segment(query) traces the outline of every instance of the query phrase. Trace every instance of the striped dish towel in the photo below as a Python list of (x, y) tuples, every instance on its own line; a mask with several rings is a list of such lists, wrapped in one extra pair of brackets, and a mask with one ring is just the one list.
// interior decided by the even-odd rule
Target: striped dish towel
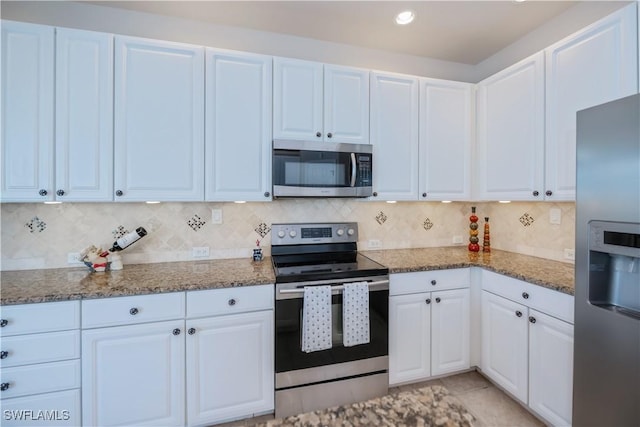
[(346, 347), (370, 343), (370, 337), (369, 300), (369, 287), (367, 282), (356, 282), (358, 283), (345, 284), (343, 294), (343, 345)]
[(301, 350), (306, 353), (332, 348), (332, 329), (331, 306), (331, 286), (326, 286), (312, 286), (304, 287), (303, 317)]

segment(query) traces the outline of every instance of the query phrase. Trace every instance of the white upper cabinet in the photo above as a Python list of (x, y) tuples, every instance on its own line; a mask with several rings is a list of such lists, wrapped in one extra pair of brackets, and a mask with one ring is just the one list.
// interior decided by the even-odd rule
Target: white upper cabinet
[(273, 139), (280, 139), (353, 143), (369, 143), (369, 71), (347, 67), (325, 65), (315, 62), (284, 58), (274, 58), (273, 99)]
[(206, 49), (206, 135), (205, 162), (206, 178), (205, 182), (206, 200), (219, 201), (241, 200), (248, 201), (261, 201), (270, 200), (271, 174), (271, 143), (272, 57), (235, 52)]
[(575, 200), (576, 115), (577, 111), (636, 93), (638, 89), (638, 45), (636, 4), (631, 4), (573, 35), (546, 49), (546, 71), (547, 75), (546, 98), (546, 179), (545, 192), (549, 200)]
[(114, 185), (116, 201), (143, 201), (152, 200), (175, 201), (198, 201), (204, 198), (204, 48), (182, 44), (129, 37), (116, 36), (115, 43), (115, 155)]
[(52, 200), (54, 195), (53, 172), (54, 149), (53, 142), (54, 120), (54, 27), (2, 21), (1, 36), (1, 113), (2, 117), (1, 124), (2, 131), (1, 148), (2, 165), (1, 180), (1, 200), (22, 202)]
[(113, 36), (109, 34), (66, 29), (56, 29), (56, 112), (55, 149), (56, 199), (66, 201), (111, 201), (113, 197)]
[(419, 88), (418, 78), (415, 77), (373, 72), (371, 76), (371, 142), (374, 150), (373, 161), (373, 200), (417, 200), (418, 190), (419, 144), (418, 124)]
[(471, 162), (473, 86), (472, 84), (432, 79), (420, 79), (420, 171), (419, 186), (420, 200), (469, 200), (471, 196), (470, 184)]
[(542, 51), (486, 79), (478, 84), (477, 95), (477, 129), (476, 198), (482, 200), (543, 200), (544, 138), (544, 56)]
[(325, 141), (345, 143), (369, 143), (369, 71), (347, 67), (324, 65), (324, 125)]

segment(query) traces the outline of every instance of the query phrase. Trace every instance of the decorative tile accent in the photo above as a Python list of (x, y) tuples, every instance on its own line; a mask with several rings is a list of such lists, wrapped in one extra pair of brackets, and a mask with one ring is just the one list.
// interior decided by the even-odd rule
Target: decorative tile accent
[(427, 217), (423, 223), (423, 228), (427, 231), (429, 231), (433, 226), (434, 225), (432, 221), (428, 218)]
[(129, 229), (128, 231), (124, 226), (120, 225), (114, 230), (112, 230), (112, 234), (115, 240), (116, 239), (117, 240), (119, 238), (129, 233)]
[(194, 214), (192, 218), (187, 222), (189, 227), (190, 227), (196, 232), (206, 224), (206, 220), (205, 222), (199, 215), (195, 214)]
[(525, 213), (520, 217), (520, 221), (526, 228), (526, 226), (530, 226), (535, 220), (532, 216), (527, 213)]
[(44, 221), (35, 216), (29, 221), (24, 226), (28, 228), (30, 233), (34, 233), (36, 231), (41, 232), (45, 230), (47, 225)]
[(386, 222), (388, 218), (386, 214), (382, 211), (381, 210), (375, 218), (377, 222), (381, 225), (385, 222)]
[(260, 223), (254, 230), (263, 238), (269, 233), (271, 229), (268, 225), (263, 222), (264, 223)]

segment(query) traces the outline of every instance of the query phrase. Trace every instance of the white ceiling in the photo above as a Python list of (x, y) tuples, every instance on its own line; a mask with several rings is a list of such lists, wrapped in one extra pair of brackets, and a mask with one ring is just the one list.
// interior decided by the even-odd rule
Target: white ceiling
[[(510, 0), (500, 1), (324, 1), (235, 1), (88, 1), (100, 5), (209, 22), (221, 25), (234, 26), (311, 38), (474, 65), (491, 56), (555, 16), (575, 5), (577, 1), (529, 1), (518, 3)], [(394, 15), (407, 8), (414, 10), (417, 16), (414, 22), (407, 26), (400, 26), (394, 23)]]

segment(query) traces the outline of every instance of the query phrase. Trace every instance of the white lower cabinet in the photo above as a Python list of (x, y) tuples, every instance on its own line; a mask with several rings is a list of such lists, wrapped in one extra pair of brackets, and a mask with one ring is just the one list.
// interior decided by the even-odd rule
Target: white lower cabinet
[(150, 426), (184, 426), (184, 368), (185, 364), (184, 319), (170, 321), (87, 330), (82, 333), (83, 353), (82, 357), (83, 375), (82, 381), (83, 411), (83, 424), (89, 426), (121, 426), (125, 425)]
[[(573, 298), (568, 295), (535, 286), (528, 283), (483, 271), (482, 312), (482, 351), (481, 370), (493, 381), (525, 404), (548, 423), (555, 426), (571, 426), (573, 374), (573, 324), (567, 321), (573, 318)], [(524, 303), (513, 301), (516, 294)]]
[(82, 301), (82, 387), (83, 425), (92, 426), (202, 426), (274, 411), (273, 303), (273, 285), (234, 288), (90, 300)]
[(81, 384), (80, 357), (80, 316), (79, 303), (75, 301), (17, 305), (0, 307), (1, 326), (0, 373), (0, 394), (2, 411), (1, 426), (25, 426), (36, 425), (59, 426), (73, 426), (81, 424), (80, 389)]
[[(470, 314), (469, 269), (457, 269), (457, 270), (399, 274), (391, 276), (389, 312), (389, 381), (391, 385), (417, 381), (438, 375), (464, 370), (470, 368)], [(425, 290), (436, 289), (445, 289), (431, 292), (415, 292), (421, 288)], [(450, 287), (457, 287), (460, 289), (447, 289)]]
[(187, 321), (187, 367), (186, 371), (187, 385), (187, 420), (189, 426), (210, 424), (272, 411), (274, 406), (273, 365), (273, 310), (262, 311), (221, 316)]

